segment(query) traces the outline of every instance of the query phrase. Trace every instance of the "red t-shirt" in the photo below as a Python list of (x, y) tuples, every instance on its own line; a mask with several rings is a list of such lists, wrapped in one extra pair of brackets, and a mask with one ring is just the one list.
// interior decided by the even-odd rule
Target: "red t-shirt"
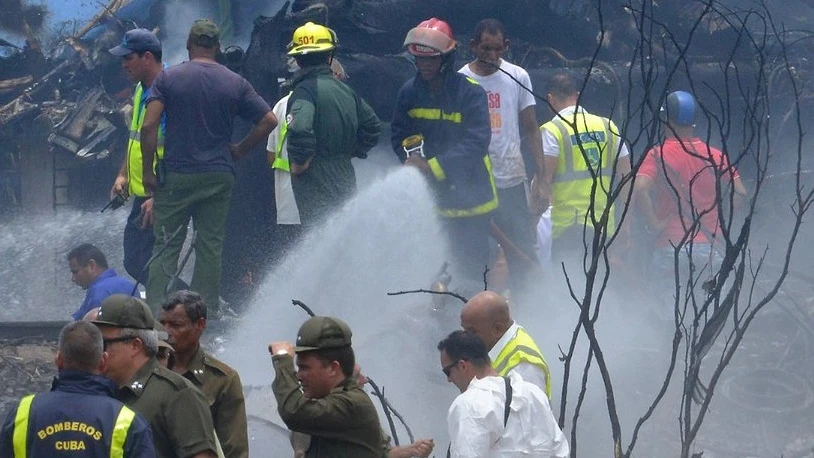
[[(654, 201), (656, 217), (667, 222), (665, 228), (657, 237), (656, 246), (668, 246), (680, 242), (695, 218), (702, 213), (701, 222), (703, 229), (698, 231), (694, 238), (694, 242), (709, 242), (708, 234), (716, 234), (718, 226), (716, 203), (715, 174), (713, 167), (717, 167), (726, 183), (722, 183), (722, 195), (725, 200), (728, 195), (727, 184), (738, 177), (737, 170), (729, 164), (727, 157), (719, 150), (709, 146), (698, 138), (683, 139), (681, 142), (673, 137), (664, 141), (663, 145), (649, 150), (636, 176), (645, 176), (653, 181), (656, 197)], [(681, 204), (677, 198), (677, 193), (681, 198)]]

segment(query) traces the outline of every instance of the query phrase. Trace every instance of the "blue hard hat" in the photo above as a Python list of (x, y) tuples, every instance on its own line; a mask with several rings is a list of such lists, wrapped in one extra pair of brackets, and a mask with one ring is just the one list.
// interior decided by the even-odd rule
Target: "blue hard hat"
[(666, 111), (667, 117), (670, 122), (676, 125), (683, 126), (693, 126), (695, 119), (696, 105), (694, 97), (689, 93), (685, 91), (674, 91), (667, 96), (666, 104), (663, 110)]

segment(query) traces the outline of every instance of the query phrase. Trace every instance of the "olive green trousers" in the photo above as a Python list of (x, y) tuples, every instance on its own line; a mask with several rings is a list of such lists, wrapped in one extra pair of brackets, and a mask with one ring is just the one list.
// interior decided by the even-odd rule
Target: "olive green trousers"
[[(194, 247), (195, 261), (190, 289), (200, 294), (210, 312), (218, 311), (221, 274), (221, 259), (226, 220), (234, 182), (234, 175), (228, 172), (184, 173), (169, 172), (154, 194), (155, 240), (153, 255), (160, 253), (150, 266), (148, 281), (146, 287), (147, 301), (153, 310), (157, 310), (166, 298), (168, 285), (178, 269), (178, 263), (190, 218), (197, 233)], [(171, 235), (180, 227), (179, 233), (170, 240)]]

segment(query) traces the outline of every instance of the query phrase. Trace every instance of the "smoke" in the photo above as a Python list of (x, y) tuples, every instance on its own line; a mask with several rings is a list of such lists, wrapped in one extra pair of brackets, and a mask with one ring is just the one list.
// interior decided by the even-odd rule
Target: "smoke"
[(269, 16), (275, 14), (284, 4), (285, 0), (232, 2), (228, 11), (219, 11), (216, 7), (214, 2), (185, 2), (181, 0), (170, 0), (164, 7), (164, 12), (161, 36), (164, 53), (164, 61), (171, 66), (187, 60), (186, 43), (190, 27), (195, 20), (203, 18), (210, 18), (220, 25), (223, 36), (221, 40), (222, 49), (234, 45), (239, 46), (245, 50), (249, 44), (253, 28), (254, 20), (259, 16)]
[[(28, 31), (35, 33), (39, 32), (42, 28), (48, 15), (48, 8), (43, 4), (32, 5), (22, 0), (0, 0), (0, 8), (3, 12), (0, 16), (0, 30), (15, 33), (23, 36), (27, 35)], [(25, 30), (27, 26), (29, 30)]]
[(175, 0), (166, 3), (160, 35), (162, 41), (163, 61), (169, 65), (174, 65), (188, 60), (186, 44), (191, 25), (195, 20), (203, 18), (215, 18), (217, 11), (207, 2), (184, 2)]
[(53, 215), (27, 216), (17, 218), (3, 224), (3, 229), (0, 233), (0, 289), (0, 321), (67, 320), (82, 302), (85, 292), (71, 282), (71, 275), (65, 255), (73, 248), (82, 243), (93, 243), (105, 253), (110, 267), (123, 275), (121, 239), (129, 207), (104, 213), (65, 210)]
[[(387, 296), (387, 292), (428, 287), (446, 255), (446, 246), (433, 207), (433, 200), (423, 177), (415, 169), (399, 168), (364, 189), (322, 227), (312, 232), (269, 275), (235, 331), (229, 336), (222, 357), (240, 372), (245, 385), (270, 385), (274, 376), (271, 364), (257, 364), (268, 359), (267, 344), (275, 340), (295, 341), (297, 329), (308, 317), (301, 309), (291, 304), (292, 299), (302, 300), (318, 314), (337, 316), (348, 322), (353, 331), (354, 348), (363, 371), (384, 387), (393, 404), (405, 417), (418, 436), (434, 436), (445, 429), (442, 407), (448, 404), (456, 390), (446, 382), (438, 367), (436, 344), (441, 337), (457, 326), (459, 305), (450, 303), (448, 310), (438, 312), (431, 309), (429, 296), (421, 295)], [(275, 406), (269, 405), (260, 410), (273, 410)]]

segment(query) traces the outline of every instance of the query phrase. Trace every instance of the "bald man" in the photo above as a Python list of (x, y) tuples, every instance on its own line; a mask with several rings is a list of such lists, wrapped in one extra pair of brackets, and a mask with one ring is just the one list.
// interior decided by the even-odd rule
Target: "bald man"
[(527, 332), (512, 319), (507, 299), (492, 291), (483, 291), (471, 298), (461, 311), (461, 327), (479, 337), (487, 346), (492, 366), (503, 377), (513, 370), (521, 375), (523, 379), (538, 386), (551, 398), (551, 385), (549, 368), (545, 358), (539, 348)]

